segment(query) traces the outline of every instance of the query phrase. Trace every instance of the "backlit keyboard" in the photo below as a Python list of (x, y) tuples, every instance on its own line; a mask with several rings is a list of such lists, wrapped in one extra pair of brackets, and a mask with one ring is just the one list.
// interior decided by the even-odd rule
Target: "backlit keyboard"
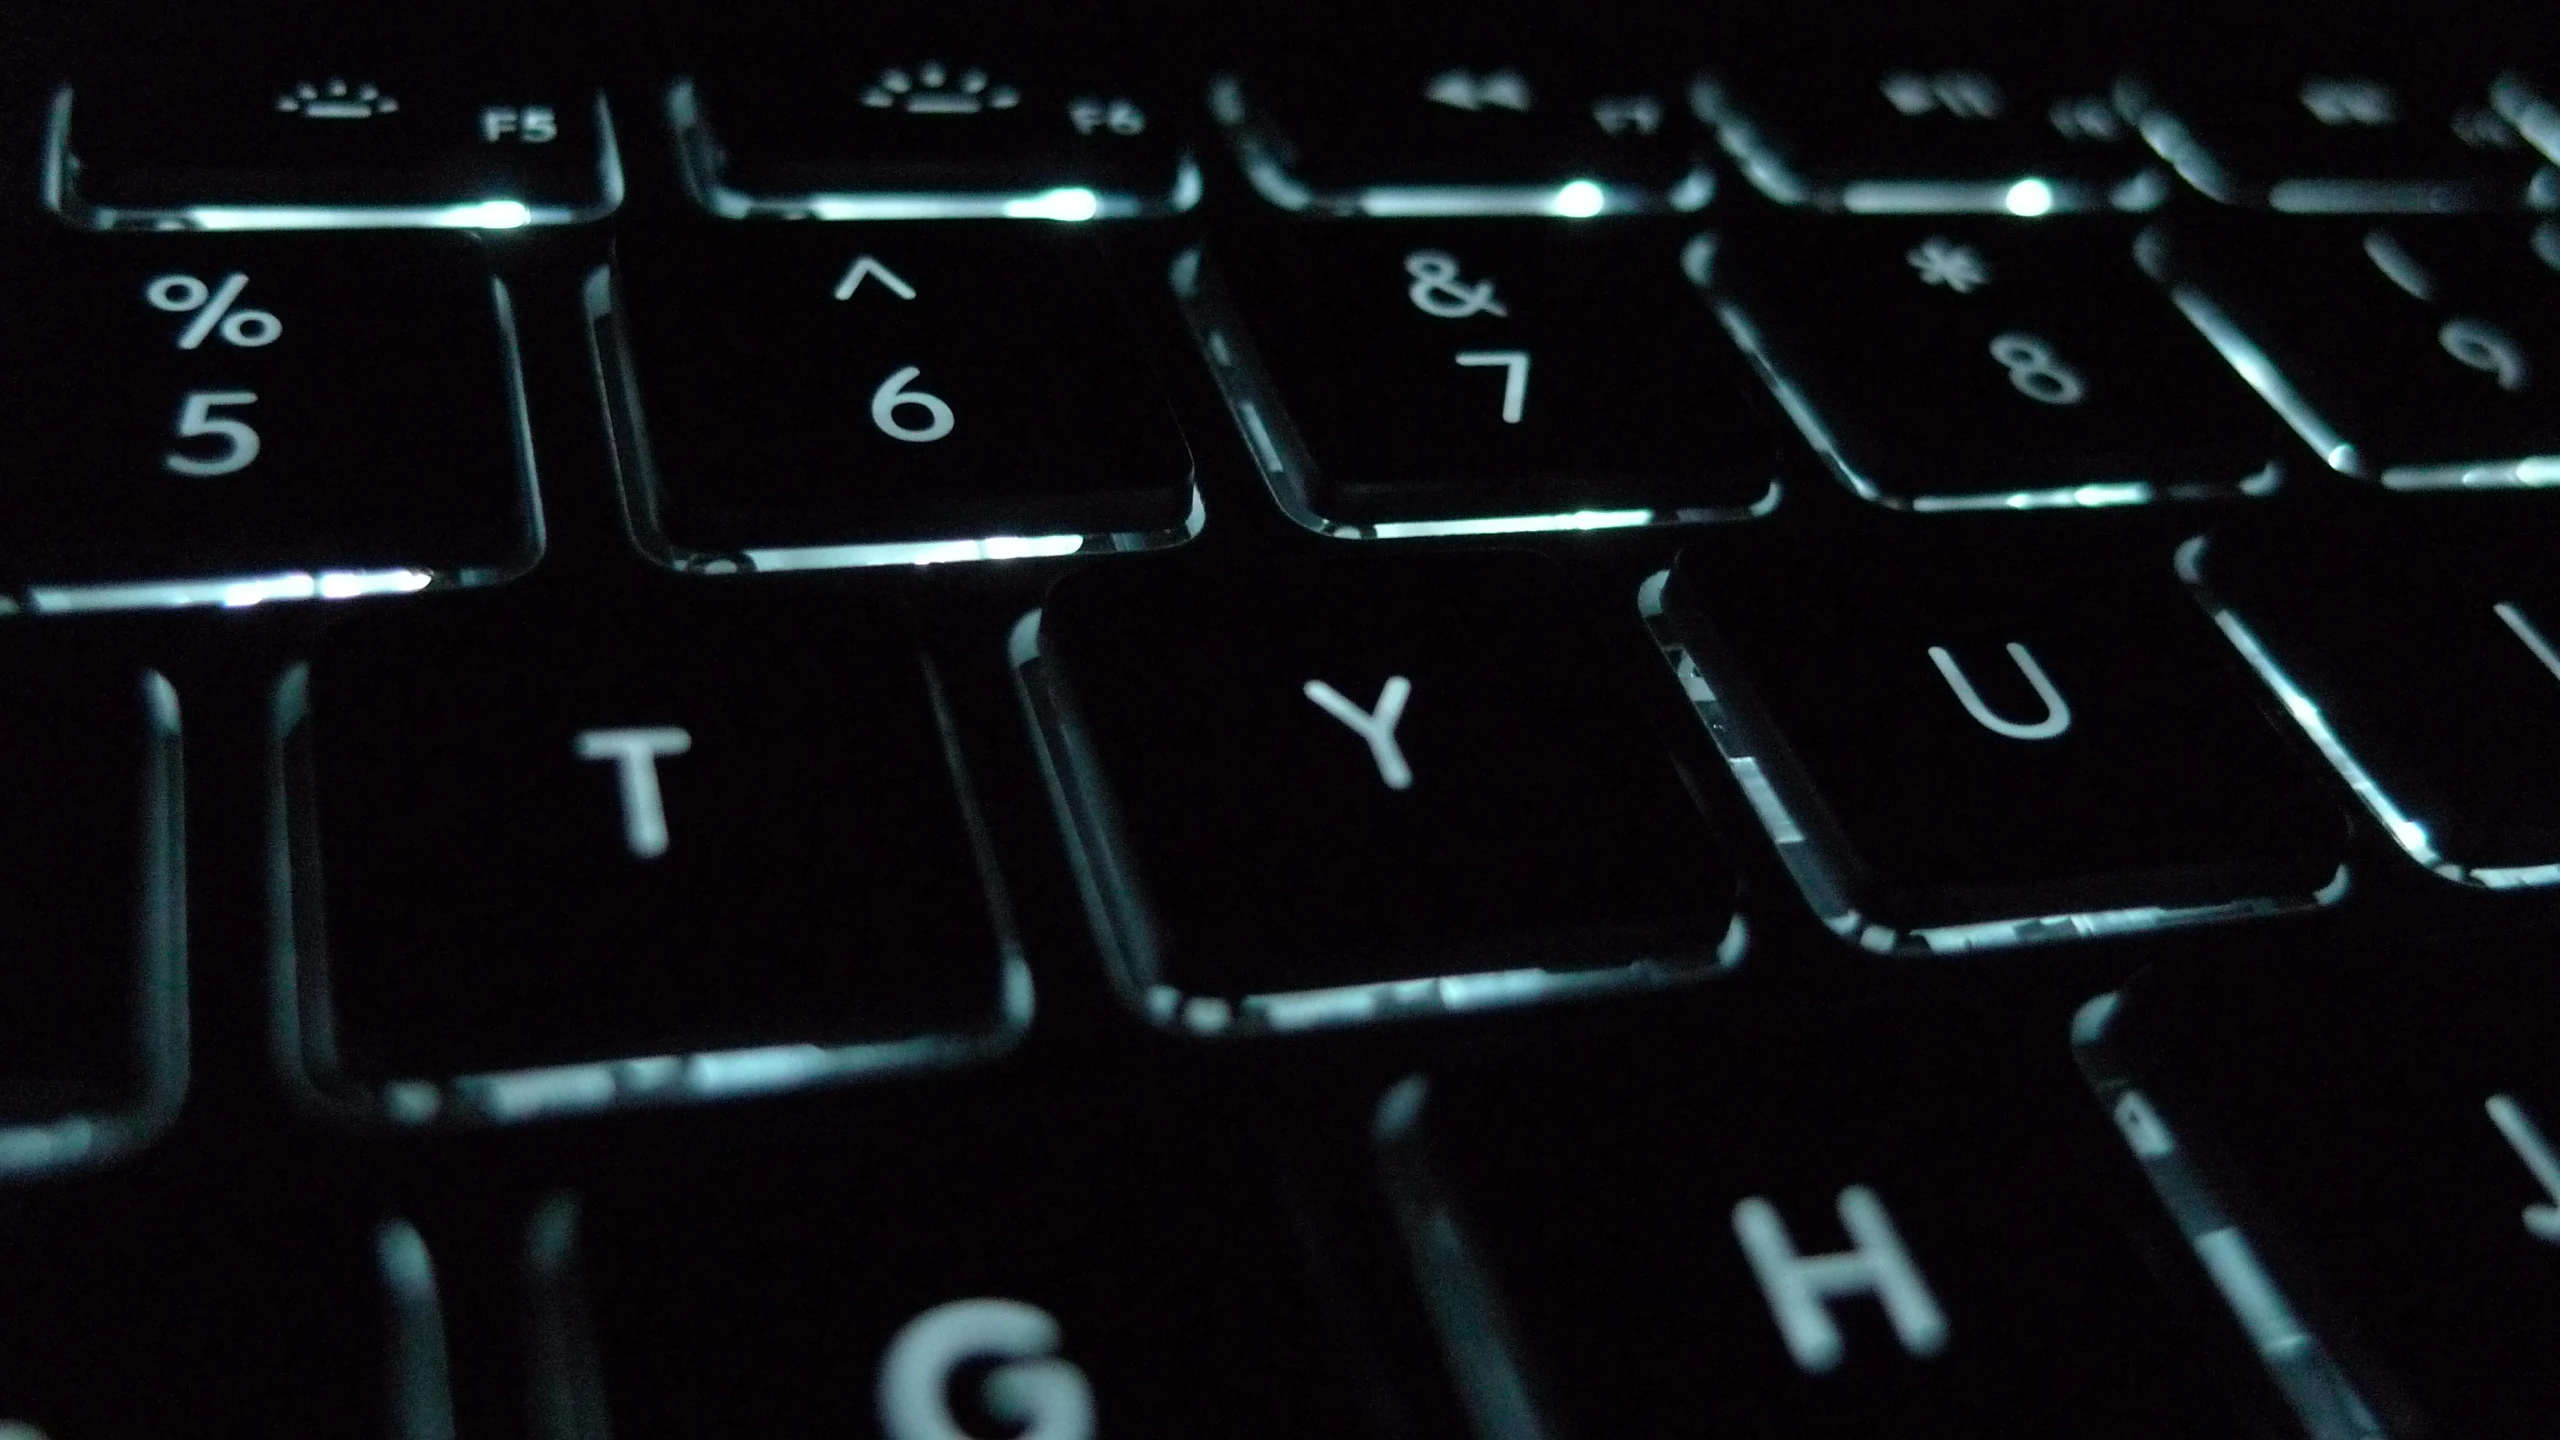
[(701, 5), (176, 13), (138, 1), (0, 19), (0, 1440), (249, 1436), (1530, 1439), (1609, 1435), (2549, 1440), (2560, 1418), (2560, 523), (2560, 46), (2525, 6), (2275, 15), (1986, 10), (908, 13)]

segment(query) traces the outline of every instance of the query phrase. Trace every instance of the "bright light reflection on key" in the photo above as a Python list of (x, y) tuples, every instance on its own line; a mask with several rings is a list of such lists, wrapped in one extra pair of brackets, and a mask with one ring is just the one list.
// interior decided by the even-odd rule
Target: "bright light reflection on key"
[(2012, 214), (2023, 217), (2035, 217), (2045, 215), (2053, 208), (2054, 196), (2051, 186), (2040, 178), (2026, 178), (2016, 182), (2009, 187), (2004, 200), (2005, 208)]
[(1655, 513), (1649, 509), (1615, 511), (1585, 511), (1546, 515), (1533, 515), (1430, 521), (1379, 522), (1372, 532), (1381, 539), (1594, 530), (1650, 525)]
[(493, 200), (457, 209), (455, 224), (465, 228), (508, 229), (525, 227), (531, 223), (533, 215), (529, 207), (515, 200)]
[(1600, 214), (1605, 206), (1606, 196), (1601, 186), (1587, 179), (1575, 179), (1559, 187), (1549, 205), (1553, 214), (1573, 218), (1584, 218)]
[(1096, 217), (1100, 209), (1099, 197), (1090, 188), (1068, 187), (1048, 191), (1038, 195), (1004, 201), (1003, 213), (1006, 218), (1029, 219), (1047, 219), (1072, 222), (1088, 221)]

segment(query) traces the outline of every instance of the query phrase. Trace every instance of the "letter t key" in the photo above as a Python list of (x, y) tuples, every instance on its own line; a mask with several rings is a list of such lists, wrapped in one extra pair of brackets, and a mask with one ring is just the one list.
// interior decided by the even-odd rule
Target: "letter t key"
[(669, 840), (655, 762), (658, 757), (685, 753), (691, 746), (691, 735), (679, 726), (649, 728), (588, 730), (577, 735), (577, 754), (585, 760), (613, 760), (617, 769), (627, 845), (635, 858), (650, 859), (665, 853)]

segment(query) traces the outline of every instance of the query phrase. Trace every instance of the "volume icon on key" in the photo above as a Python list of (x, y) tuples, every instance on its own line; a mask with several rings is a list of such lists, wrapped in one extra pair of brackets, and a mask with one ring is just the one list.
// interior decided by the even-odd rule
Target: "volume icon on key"
[(193, 351), (216, 332), (225, 343), (244, 348), (264, 347), (281, 337), (281, 318), (266, 310), (234, 308), (249, 282), (245, 274), (233, 272), (213, 287), (194, 275), (174, 273), (156, 277), (147, 284), (144, 296), (153, 309), (172, 314), (189, 314), (193, 317), (176, 338), (177, 348)]

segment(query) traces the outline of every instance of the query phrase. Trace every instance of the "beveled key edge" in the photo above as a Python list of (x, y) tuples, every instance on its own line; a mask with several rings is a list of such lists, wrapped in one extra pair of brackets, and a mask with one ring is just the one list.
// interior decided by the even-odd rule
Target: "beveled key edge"
[(1690, 106), (1699, 121), (1716, 129), (1721, 147), (1762, 196), (1782, 205), (1857, 214), (1986, 214), (2036, 218), (2051, 214), (2115, 211), (2140, 212), (2157, 209), (2167, 198), (2169, 186), (2157, 166), (2139, 164), (2113, 186), (2027, 175), (1968, 181), (1897, 178), (1857, 178), (1819, 183), (1796, 169), (1732, 98), (1720, 76), (1707, 70), (1693, 77), (1688, 88)]
[(1854, 896), (1854, 882), (1836, 854), (1844, 842), (1829, 833), (1817, 788), (1776, 737), (1776, 727), (1747, 702), (1748, 687), (1732, 677), (1708, 674), (1710, 668), (1663, 601), (1670, 574), (1667, 569), (1651, 574), (1638, 588), (1637, 606), (1667, 665), (1808, 905), (1826, 929), (1877, 955), (1937, 956), (2235, 921), (2325, 908), (2341, 901), (2350, 889), (2350, 867), (2342, 859), (2330, 880), (2309, 895), (2257, 896), (2182, 906), (2143, 905), (1932, 926), (1868, 913)]
[(518, 579), (535, 568), (548, 552), (548, 538), (512, 294), (502, 277), (489, 276), (517, 486), (518, 551), (491, 564), (429, 568), (422, 565), (302, 570), (242, 575), (184, 576), (59, 584), (25, 583), (13, 595), (0, 592), (0, 616), (207, 607), (238, 609), (282, 601), (332, 601), (451, 588), (478, 588)]
[(1175, 526), (1156, 530), (1036, 535), (983, 535), (940, 539), (762, 546), (730, 551), (699, 551), (677, 544), (663, 529), (656, 500), (662, 486), (648, 434), (636, 365), (619, 319), (614, 266), (600, 265), (590, 272), (583, 289), (589, 359), (599, 392), (616, 482), (615, 491), (626, 537), (643, 558), (677, 573), (708, 576), (919, 565), (1158, 550), (1188, 543), (1205, 531), (1207, 515), (1195, 462), (1184, 478), (1191, 499), (1184, 520)]
[[(170, 1126), (181, 1108), (190, 1077), (190, 1039), (186, 912), (185, 805), (180, 707), (176, 689), (156, 670), (142, 669), (137, 687), (145, 732), (145, 768), (140, 787), (139, 893), (135, 898), (136, 944), (132, 973), (141, 1066), (139, 1090), (129, 1108), (113, 1111), (72, 1113), (50, 1119), (0, 1124), (0, 1184), (106, 1163), (147, 1146)], [(57, 957), (20, 957), (40, 963)]]
[(1290, 1033), (1448, 1014), (1473, 1013), (1621, 991), (1687, 984), (1731, 972), (1749, 949), (1749, 925), (1738, 905), (1712, 955), (1690, 960), (1639, 957), (1617, 965), (1560, 970), (1528, 967), (1229, 996), (1189, 993), (1166, 981), (1130, 845), (1099, 761), (1039, 649), (1041, 609), (1030, 610), (1015, 623), (1008, 641), (1008, 658), (1049, 799), (1094, 939), (1117, 991), (1133, 1011), (1158, 1028), (1204, 1039)]
[[(2247, 621), (2218, 596), (2204, 570), (2210, 537), (2200, 534), (2182, 543), (2175, 555), (2176, 570), (2187, 591), (2301, 729), (2324, 760), (2394, 842), (2411, 859), (2434, 874), (2464, 886), (2494, 890), (2560, 886), (2560, 859), (2521, 865), (2477, 867), (2439, 852), (2427, 826), (2402, 808), (2331, 727), (2317, 702), (2291, 677)], [(2560, 676), (2560, 658), (2519, 610), (2507, 622), (2542, 662)]]
[(67, 82), (58, 88), (50, 108), (42, 155), (41, 194), (44, 207), (66, 223), (85, 230), (200, 231), (294, 231), (419, 228), (494, 231), (581, 224), (615, 213), (624, 198), (625, 180), (608, 101), (601, 88), (593, 96), (598, 139), (598, 201), (586, 206), (534, 205), (505, 196), (434, 204), (304, 204), (176, 205), (153, 207), (113, 207), (90, 203), (78, 195), (70, 136), (75, 88)]
[(1550, 1440), (1558, 1433), (1543, 1379), (1528, 1362), (1528, 1348), (1509, 1309), (1509, 1303), (1432, 1146), (1426, 1125), (1431, 1090), (1428, 1076), (1417, 1072), (1393, 1084), (1375, 1104), (1369, 1148), (1413, 1277), (1458, 1396), (1478, 1440)]
[(1173, 187), (1162, 195), (1070, 185), (1029, 192), (993, 190), (909, 191), (831, 190), (784, 195), (756, 194), (729, 185), (722, 174), (722, 149), (696, 93), (696, 78), (688, 75), (670, 81), (664, 101), (681, 181), (688, 195), (707, 213), (728, 220), (779, 219), (842, 222), (972, 219), (1044, 220), (1064, 223), (1184, 214), (1197, 206), (1205, 189), (1201, 168), (1188, 145), (1179, 150)]
[(2070, 1023), (2073, 1057), (2094, 1101), (2104, 1110), (2160, 1202), (2252, 1346), (2276, 1388), (2299, 1418), (2311, 1440), (2385, 1440), (2396, 1432), (2382, 1424), (2358, 1379), (2332, 1350), (2319, 1325), (2307, 1322), (2290, 1266), (2272, 1265), (2234, 1205), (2235, 1188), (2185, 1145), (2157, 1097), (2145, 1088), (2115, 1026), (2125, 995), (2113, 990), (2083, 1003)]
[(326, 1119), (399, 1128), (504, 1126), (637, 1107), (726, 1102), (973, 1064), (1000, 1057), (1018, 1045), (1035, 1016), (1034, 987), (995, 852), (962, 761), (945, 697), (928, 666), (924, 677), (994, 936), (1000, 987), (996, 1010), (980, 1029), (827, 1045), (790, 1042), (385, 1080), (368, 1087), (333, 1078), (335, 1017), (328, 986), (323, 879), (309, 732), (308, 661), (289, 666), (273, 689), (268, 754), (268, 900), (271, 1058), (292, 1101)]
[(1210, 79), (1208, 108), (1226, 135), (1239, 167), (1258, 195), (1279, 209), (1311, 216), (1397, 218), (1488, 216), (1583, 218), (1604, 215), (1698, 211), (1716, 195), (1715, 172), (1703, 157), (1692, 157), (1689, 168), (1666, 190), (1580, 178), (1512, 185), (1385, 185), (1318, 191), (1290, 172), (1282, 157), (1289, 149), (1271, 117), (1253, 107), (1241, 76), (1225, 71)]
[(2275, 494), (2285, 481), (2283, 460), (2271, 456), (2261, 469), (2227, 482), (2163, 482), (2144, 476), (2042, 489), (1951, 494), (1905, 494), (1888, 490), (1848, 461), (1826, 421), (1778, 362), (1745, 307), (1718, 287), (1713, 276), (1720, 236), (1707, 230), (1692, 238), (1682, 252), (1682, 267), (1752, 369), (1832, 474), (1860, 499), (1892, 510), (1925, 513), (2043, 509), (2089, 509), (2240, 497), (2261, 498)]
[[(2386, 490), (2409, 492), (2560, 487), (2560, 453), (2421, 464), (2384, 463), (2379, 470), (2292, 382), (2254, 336), (2199, 284), (2180, 269), (2168, 237), (2155, 226), (2144, 229), (2134, 242), (2137, 262), (2224, 360), (2330, 468), (2341, 476), (2378, 483)], [(2538, 227), (2533, 241), (2540, 250), (2545, 233), (2553, 236), (2548, 253), (2560, 254), (2560, 222), (2546, 220)]]
[(1601, 530), (1715, 523), (1763, 518), (1778, 508), (1784, 488), (1773, 461), (1766, 490), (1748, 505), (1618, 509), (1357, 523), (1329, 520), (1315, 511), (1313, 498), (1316, 463), (1287, 410), (1280, 388), (1199, 245), (1177, 255), (1169, 275), (1179, 306), (1278, 509), (1299, 527), (1330, 538), (1387, 540)]

